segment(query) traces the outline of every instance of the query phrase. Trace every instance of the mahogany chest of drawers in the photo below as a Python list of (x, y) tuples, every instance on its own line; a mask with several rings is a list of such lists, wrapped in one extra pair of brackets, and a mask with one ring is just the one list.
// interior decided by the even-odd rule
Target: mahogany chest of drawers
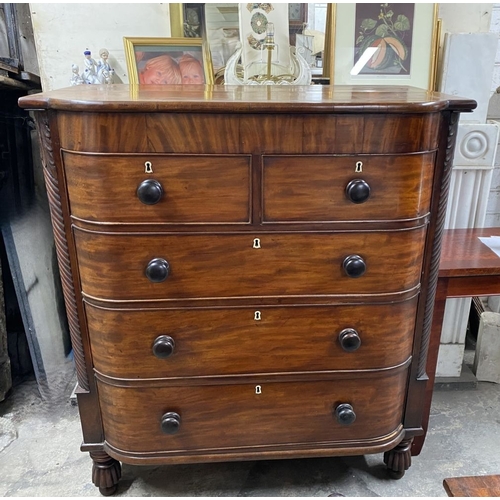
[(91, 85), (25, 97), (19, 104), (36, 112), (42, 145), (45, 175), (79, 385), (78, 398), (84, 437), (82, 451), (89, 451), (94, 462), (93, 480), (103, 494), (113, 494), (120, 476), (120, 463), (153, 464), (382, 453), (391, 476), (401, 477), (410, 464), (412, 440), (422, 439), (427, 377), (426, 363), (450, 170), (459, 112), (474, 109), (475, 102), (412, 88), (312, 87), (97, 86)]

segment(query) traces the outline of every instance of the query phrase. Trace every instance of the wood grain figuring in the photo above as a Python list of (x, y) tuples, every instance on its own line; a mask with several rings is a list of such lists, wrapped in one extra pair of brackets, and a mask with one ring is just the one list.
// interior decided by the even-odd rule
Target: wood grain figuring
[[(401, 422), (402, 403), (406, 382), (406, 372), (397, 371), (371, 380), (352, 380), (291, 383), (261, 383), (261, 394), (256, 394), (255, 384), (205, 386), (201, 387), (125, 388), (113, 387), (99, 381), (99, 391), (101, 398), (106, 441), (117, 448), (128, 451), (185, 451), (204, 450), (216, 447), (220, 449), (265, 445), (336, 442), (348, 440), (362, 441), (385, 435), (395, 430)], [(181, 418), (180, 431), (174, 435), (164, 435), (160, 428), (161, 416), (167, 412), (177, 412)], [(339, 425), (333, 413), (337, 405), (345, 402), (350, 403), (356, 413), (356, 421), (350, 426)]]
[[(384, 116), (343, 115), (305, 116), (300, 114), (280, 115), (245, 114), (224, 115), (188, 114), (177, 113), (161, 114), (85, 113), (85, 121), (73, 113), (61, 112), (58, 119), (61, 130), (65, 131), (61, 138), (61, 147), (73, 151), (111, 153), (131, 153), (244, 154), (259, 153), (278, 154), (285, 151), (290, 154), (396, 154), (434, 150), (436, 146), (436, 134), (428, 134), (428, 122), (434, 130), (440, 114), (430, 115)], [(112, 133), (118, 122), (121, 134)], [(102, 128), (108, 132), (99, 134)], [(395, 130), (396, 123), (400, 128)]]
[(443, 484), (446, 492), (449, 497), (500, 497), (500, 475), (487, 475), (485, 476), (470, 476), (450, 478), (444, 479)]
[(53, 229), (54, 239), (67, 316), (77, 375), (78, 385), (85, 390), (90, 389), (83, 346), (71, 267), (63, 213), (61, 203), (59, 184), (53, 154), (50, 131), (47, 113), (37, 113), (35, 117), (42, 150), (43, 169)]
[(146, 131), (146, 115), (141, 115), (129, 113), (85, 113), (76, 115), (71, 112), (59, 112), (57, 116), (58, 128), (60, 132), (61, 148), (74, 151), (105, 152), (149, 152), (151, 149)]
[[(99, 372), (112, 377), (131, 378), (144, 378), (300, 371), (388, 368), (404, 362), (411, 355), (412, 341), (412, 324), (408, 319), (415, 316), (417, 296), (408, 301), (396, 304), (331, 307), (314, 307), (258, 308), (260, 320), (255, 320), (256, 308), (133, 310), (102, 309), (86, 304), (86, 313), (91, 340), (94, 365)], [(175, 341), (174, 353), (168, 359), (159, 359), (153, 355), (152, 348), (155, 339), (161, 335), (170, 335)], [(339, 341), (339, 333), (346, 328), (355, 328), (361, 339), (361, 346), (354, 352), (344, 352)]]
[(480, 237), (487, 238), (491, 236), (500, 237), (500, 227), (492, 228), (444, 230), (443, 241), (439, 269), (439, 277), (476, 277), (495, 275), (500, 274), (500, 258), (488, 246), (481, 242)]
[[(255, 234), (260, 240), (261, 249), (253, 249), (254, 236), (230, 234), (178, 235), (132, 235), (108, 234), (74, 230), (80, 269), (83, 293), (92, 297), (117, 300), (198, 298), (225, 297), (336, 294), (354, 294), (403, 291), (417, 285), (420, 275), (425, 227), (413, 230), (388, 232), (295, 234)], [(170, 265), (170, 276), (163, 283), (152, 283), (145, 276), (145, 269), (153, 258), (164, 258)], [(342, 267), (343, 259), (352, 254), (358, 254), (366, 261), (367, 271), (361, 278), (348, 278)]]
[(107, 442), (103, 443), (105, 451), (118, 460), (122, 460), (126, 463), (137, 465), (151, 464), (160, 465), (167, 463), (172, 465), (177, 464), (211, 463), (256, 460), (311, 458), (339, 456), (347, 456), (382, 453), (398, 444), (401, 440), (405, 432), (401, 425), (388, 435), (369, 440), (343, 441), (331, 443), (309, 443), (273, 446), (269, 445), (239, 449), (235, 451), (228, 449), (221, 450), (210, 449), (205, 452), (173, 452), (169, 451), (161, 452), (135, 452), (124, 451), (112, 446)]
[(384, 153), (401, 153), (409, 151), (421, 151), (432, 150), (437, 147), (438, 129), (440, 119), (439, 114), (435, 113), (419, 117), (410, 114), (398, 116), (368, 115), (365, 120), (364, 137), (365, 144), (370, 144), (373, 149), (377, 148)]
[[(263, 218), (264, 222), (368, 220), (389, 220), (421, 217), (429, 212), (434, 160), (434, 154), (391, 156), (386, 155), (326, 156), (263, 156)], [(366, 202), (357, 204), (348, 199), (345, 192), (346, 186), (354, 179), (363, 179), (370, 187), (370, 196)], [(356, 172), (357, 162), (362, 162), (362, 172)], [(290, 204), (291, 197), (295, 202)]]
[[(71, 215), (90, 221), (146, 223), (250, 223), (251, 192), (250, 156), (134, 155), (106, 155), (76, 154), (64, 151), (63, 156), (66, 178), (71, 204)], [(163, 189), (163, 195), (158, 203), (150, 206), (140, 202), (136, 192), (139, 185), (146, 179), (153, 179), (160, 183)], [(145, 173), (145, 162), (152, 163), (152, 174)]]
[(223, 153), (249, 153), (249, 148), (244, 146), (240, 134), (240, 120), (238, 115), (209, 115), (176, 113), (171, 114), (146, 114), (148, 145), (150, 151), (184, 153), (212, 154)]
[(395, 116), (388, 114), (380, 115), (368, 114), (360, 116), (346, 115), (315, 116), (304, 119), (304, 147), (302, 152), (306, 154), (325, 153), (331, 152), (324, 146), (335, 144), (335, 152), (341, 154), (393, 154), (434, 150), (437, 146), (436, 140), (439, 121), (439, 114), (422, 115), (399, 115)]

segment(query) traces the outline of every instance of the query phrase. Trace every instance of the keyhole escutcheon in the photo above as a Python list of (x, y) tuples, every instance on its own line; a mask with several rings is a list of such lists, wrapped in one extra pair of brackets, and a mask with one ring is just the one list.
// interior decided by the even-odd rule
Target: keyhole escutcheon
[(262, 389), (260, 385), (257, 385), (255, 388), (255, 394), (260, 394), (262, 393)]
[(357, 161), (359, 162), (356, 162), (356, 166), (355, 171), (357, 173), (361, 173), (363, 170), (363, 163), (361, 161)]
[(145, 173), (153, 173), (152, 163), (150, 161), (146, 161), (145, 164)]
[(261, 247), (260, 239), (259, 238), (255, 238), (253, 241), (253, 248), (256, 249), (260, 249)]

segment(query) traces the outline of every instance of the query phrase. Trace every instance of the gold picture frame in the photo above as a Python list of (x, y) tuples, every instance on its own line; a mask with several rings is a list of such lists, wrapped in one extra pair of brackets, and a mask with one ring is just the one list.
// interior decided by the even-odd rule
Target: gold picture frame
[(214, 78), (210, 52), (206, 43), (200, 38), (186, 38), (182, 37), (168, 38), (139, 38), (123, 37), (124, 47), (130, 83), (139, 85), (152, 84), (213, 84)]

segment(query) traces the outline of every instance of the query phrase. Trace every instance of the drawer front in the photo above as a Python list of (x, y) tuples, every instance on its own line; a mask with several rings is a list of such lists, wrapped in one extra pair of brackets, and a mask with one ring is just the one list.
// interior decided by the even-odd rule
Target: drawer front
[[(306, 444), (368, 440), (384, 436), (396, 430), (401, 423), (406, 381), (406, 370), (395, 374), (359, 379), (302, 382), (258, 383), (201, 386), (149, 387), (114, 387), (100, 381), (98, 386), (106, 441), (118, 449), (134, 452), (187, 451), (272, 445)], [(339, 404), (350, 404), (355, 415), (355, 421), (349, 425), (339, 424), (335, 412)], [(180, 423), (176, 434), (166, 434), (161, 427), (162, 419), (174, 418), (173, 414), (179, 415)]]
[[(61, 147), (70, 150), (103, 152), (144, 153), (153, 152), (162, 153), (217, 154), (226, 153), (283, 154), (332, 154), (396, 154), (431, 150), (438, 147), (439, 131), (441, 116), (440, 112), (420, 113), (292, 113), (288, 105), (280, 103), (288, 108), (286, 113), (247, 113), (252, 103), (238, 103), (246, 109), (242, 115), (236, 112), (196, 113), (167, 113), (87, 112), (82, 120), (80, 113), (58, 110), (57, 117)], [(361, 90), (359, 95), (363, 101), (365, 92)], [(234, 89), (235, 94), (239, 94), (240, 89)]]
[(63, 159), (72, 215), (88, 221), (143, 223), (149, 222), (184, 223), (250, 223), (250, 155), (216, 156), (172, 155), (119, 155), (79, 154), (63, 151)]
[(430, 206), (434, 161), (434, 153), (394, 156), (389, 155), (351, 156), (265, 156), (263, 163), (263, 222), (289, 222), (312, 221), (320, 222), (409, 219), (419, 217), (428, 213)]
[[(83, 292), (91, 297), (120, 300), (269, 296), (275, 296), (394, 292), (410, 289), (419, 283), (425, 235), (425, 226), (417, 229), (379, 232), (295, 234), (291, 233), (254, 234), (152, 235), (146, 234), (138, 235), (108, 234), (74, 229)], [(360, 277), (354, 278), (347, 275), (343, 266), (346, 261), (359, 270), (365, 262), (366, 272)], [(145, 276), (147, 272), (154, 274), (162, 282), (153, 282)], [(258, 248), (253, 248), (255, 237), (259, 237)]]
[(394, 366), (404, 362), (411, 354), (417, 298), (396, 304), (319, 307), (302, 306), (258, 308), (131, 310), (102, 309), (86, 303), (86, 314), (91, 342), (94, 367), (102, 374), (119, 378), (142, 378), (175, 377), (303, 371), (374, 369)]

